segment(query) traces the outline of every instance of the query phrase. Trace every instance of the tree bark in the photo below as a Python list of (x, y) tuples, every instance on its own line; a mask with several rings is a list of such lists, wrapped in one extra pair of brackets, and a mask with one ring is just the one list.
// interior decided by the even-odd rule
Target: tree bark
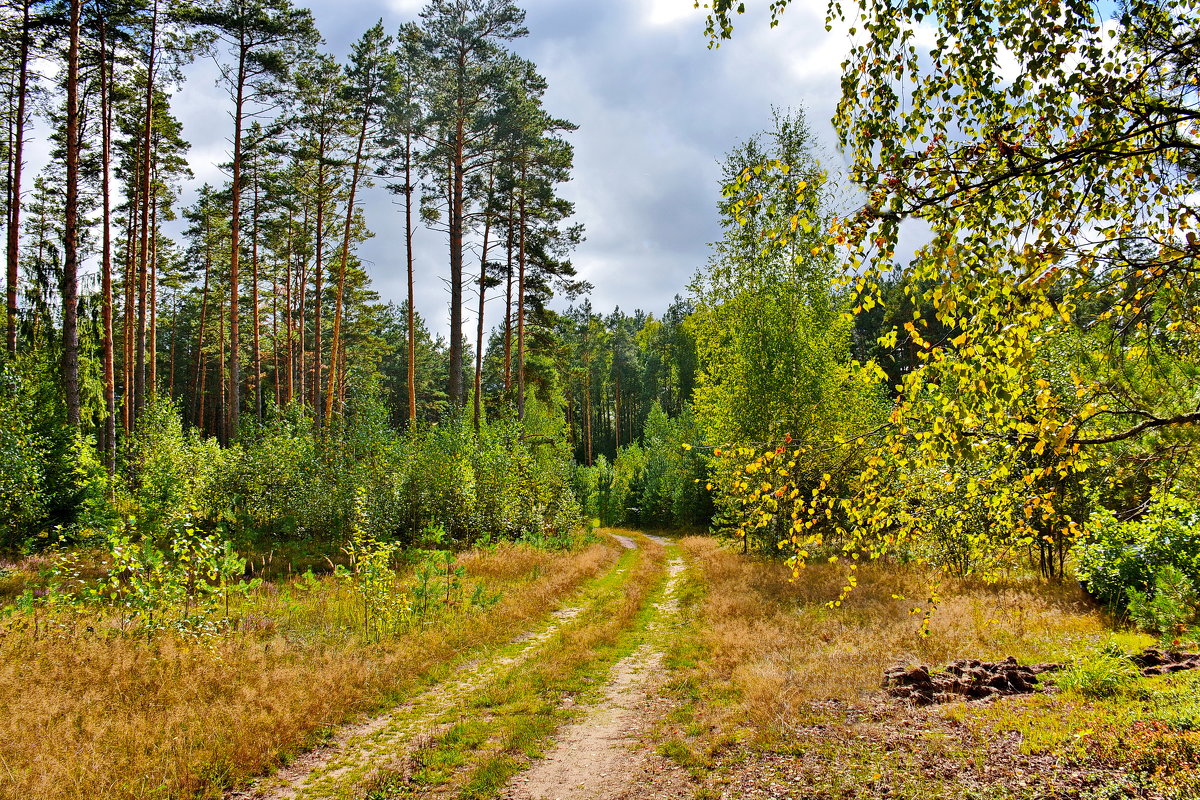
[(318, 423), (323, 419), (323, 410), (321, 405), (322, 373), (322, 327), (323, 285), (324, 213), (325, 209), (324, 186), (324, 171), (325, 143), (322, 139), (320, 153), (321, 165), (318, 169), (317, 199), (316, 216), (314, 280), (315, 287), (314, 294), (313, 370), (312, 387), (312, 403), (315, 417)]
[(364, 99), (364, 112), (361, 120), (354, 162), (352, 168), (346, 215), (344, 225), (338, 277), (331, 347), (331, 360), (329, 382), (326, 398), (326, 420), (330, 420), (333, 414), (335, 385), (338, 380), (340, 359), (342, 373), (345, 369), (345, 358), (339, 357), (342, 347), (341, 334), (345, 288), (356, 195), (363, 159), (363, 153), (370, 122), (371, 109), (374, 101), (373, 94), (368, 94)]
[(513, 200), (510, 196), (509, 203), (506, 249), (506, 289), (504, 343), (504, 386), (506, 398), (511, 399), (512, 379), (512, 327), (513, 319), (512, 306), (513, 294), (514, 214)]
[(23, 0), (21, 37), (19, 49), (18, 66), (17, 107), (11, 159), (10, 199), (7, 246), (7, 284), (6, 289), (7, 311), (7, 348), (10, 355), (16, 354), (17, 347), (18, 290), (21, 195), (21, 180), (23, 169), (23, 149), (28, 83), (28, 66), (30, 39), (29, 24), (31, 0)]
[(139, 285), (133, 420), (135, 427), (143, 407), (146, 391), (147, 303), (147, 286), (149, 266), (150, 230), (150, 208), (153, 203), (152, 172), (154, 79), (157, 37), (158, 1), (154, 0), (152, 5), (145, 94), (145, 114), (142, 140), (141, 179), (141, 232), (138, 269)]
[(158, 275), (158, 205), (156, 196), (152, 195), (151, 204), (149, 267), (149, 330), (147, 346), (147, 359), (148, 371), (147, 392), (152, 399), (157, 393), (158, 337), (158, 305), (157, 301)]
[(198, 334), (195, 355), (193, 393), (196, 425), (204, 431), (205, 386), (206, 366), (204, 355), (204, 346), (209, 298), (211, 266), (211, 223), (208, 209), (204, 207), (204, 277)]
[(412, 200), (413, 191), (411, 170), (412, 166), (412, 135), (406, 132), (405, 137), (405, 230), (407, 273), (407, 350), (408, 356), (407, 367), (408, 417), (410, 425), (416, 421), (416, 394), (415, 369), (416, 334), (415, 317)]
[(463, 114), (459, 113), (455, 121), (455, 130), (451, 160), (451, 193), (449, 234), (450, 244), (450, 333), (448, 393), (451, 405), (456, 408), (462, 408), (464, 401), (462, 350), (462, 283), (465, 197), (464, 185), (465, 125)]
[(63, 320), (63, 352), (62, 356), (63, 382), (68, 424), (78, 429), (81, 422), (81, 406), (79, 378), (78, 297), (78, 250), (79, 142), (79, 101), (78, 94), (81, 0), (71, 0), (69, 7), (69, 38), (66, 80), (67, 84), (66, 135), (66, 177), (64, 267), (62, 284)]
[(254, 179), (252, 221), (251, 265), (252, 279), (251, 295), (253, 331), (252, 346), (252, 355), (254, 366), (255, 418), (261, 422), (263, 417), (262, 383), (260, 301), (259, 292), (259, 233), (260, 183), (259, 166), (256, 153), (254, 168)]
[(100, 106), (102, 137), (101, 157), (102, 161), (102, 251), (101, 255), (102, 305), (102, 338), (105, 412), (104, 433), (104, 454), (105, 464), (110, 475), (115, 474), (116, 456), (115, 359), (114, 346), (113, 311), (110, 171), (112, 126), (110, 92), (111, 75), (107, 52), (106, 26), (103, 19), (99, 22), (100, 70)]
[[(526, 357), (525, 348), (525, 280), (526, 258), (526, 230), (525, 165), (521, 166), (521, 185), (518, 203), (519, 217), (518, 242), (518, 334), (517, 385), (518, 391), (517, 400), (518, 418), (523, 420), (525, 412), (525, 385), (526, 381), (525, 368)], [(589, 441), (589, 467), (591, 462), (590, 447)]]
[(246, 75), (250, 49), (242, 32), (240, 41), (234, 115), (235, 127), (231, 187), (232, 200), (231, 206), (230, 298), (229, 321), (230, 335), (228, 368), (229, 380), (226, 389), (228, 393), (224, 431), (224, 440), (229, 443), (238, 433), (240, 408), (239, 309), (240, 279), (239, 275), (241, 191), (243, 131)]
[[(489, 239), (491, 224), (491, 215), (485, 211), (485, 222), (480, 263), (480, 275), (478, 288), (479, 296), (477, 319), (475, 368), (474, 373), (474, 399), (473, 419), (475, 431), (479, 431), (481, 423), (482, 411), (482, 374), (485, 302), (487, 284), (487, 259), (489, 248)], [(491, 180), (489, 176), (489, 195), (491, 192)]]

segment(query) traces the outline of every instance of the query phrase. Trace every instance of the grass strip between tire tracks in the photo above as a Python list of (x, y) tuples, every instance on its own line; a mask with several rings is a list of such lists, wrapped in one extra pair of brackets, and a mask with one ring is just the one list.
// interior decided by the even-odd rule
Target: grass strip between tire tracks
[[(666, 575), (667, 547), (639, 535), (639, 549), (627, 551), (621, 558), (630, 565), (627, 570), (614, 570), (593, 584), (595, 602), (556, 635), (540, 654), (479, 695), (460, 714), (458, 720), (414, 754), (403, 770), (380, 773), (367, 796), (373, 800), (436, 796), (475, 800), (495, 797), (505, 784), (541, 753), (558, 729), (579, 714), (581, 706), (598, 697), (614, 664), (635, 650), (645, 637), (647, 628), (658, 612), (654, 606), (663, 591)], [(568, 706), (562, 702), (567, 696), (579, 701)]]

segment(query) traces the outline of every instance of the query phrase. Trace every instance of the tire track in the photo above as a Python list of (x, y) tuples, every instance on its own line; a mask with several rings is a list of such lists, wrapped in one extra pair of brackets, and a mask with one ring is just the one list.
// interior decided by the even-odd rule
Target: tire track
[[(258, 780), (246, 788), (227, 792), (224, 800), (309, 800), (361, 797), (363, 784), (378, 771), (401, 764), (412, 744), (434, 733), (484, 687), (495, 682), (531, 658), (567, 624), (585, 610), (584, 605), (571, 605), (552, 612), (547, 621), (494, 650), (492, 655), (471, 662), (459, 668), (454, 678), (439, 683), (387, 712), (361, 722), (340, 727), (328, 742), (303, 754), (271, 775)], [(591, 583), (622, 575), (630, 569), (618, 563)], [(610, 533), (626, 549), (637, 548), (636, 541)]]
[(639, 736), (648, 729), (653, 715), (654, 681), (661, 675), (665, 650), (663, 643), (679, 613), (678, 584), (685, 565), (676, 546), (658, 537), (648, 537), (666, 546), (671, 555), (661, 599), (654, 605), (655, 613), (638, 648), (613, 666), (610, 680), (600, 700), (588, 708), (585, 717), (562, 731), (554, 748), (528, 770), (512, 780), (500, 797), (504, 800), (611, 800), (628, 797), (648, 797), (643, 787), (633, 786), (634, 776), (643, 769), (651, 756), (646, 753)]

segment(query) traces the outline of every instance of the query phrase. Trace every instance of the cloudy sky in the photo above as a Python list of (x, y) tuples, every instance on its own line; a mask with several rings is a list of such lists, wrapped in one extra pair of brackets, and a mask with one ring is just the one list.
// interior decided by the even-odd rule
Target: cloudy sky
[[(733, 40), (712, 51), (706, 47), (703, 13), (688, 0), (517, 0), (527, 12), (528, 36), (513, 47), (536, 64), (550, 85), (544, 102), (551, 114), (576, 122), (574, 179), (562, 192), (575, 203), (577, 220), (585, 225), (587, 238), (573, 258), (580, 275), (594, 285), (591, 300), (598, 311), (619, 307), (660, 313), (706, 260), (709, 242), (717, 238), (718, 163), (724, 153), (770, 123), (772, 107), (805, 107), (818, 135), (831, 142), (830, 120), (838, 91), (839, 64), (846, 49), (846, 38), (824, 31), (824, 1), (796, 0), (777, 29), (769, 29), (765, 14), (742, 16)], [(191, 144), (196, 183), (222, 181), (214, 165), (228, 158), (228, 101), (214, 85), (215, 66), (198, 62), (173, 104)], [(381, 17), (389, 31), (417, 17), (423, 0), (321, 0), (311, 6), (329, 52), (342, 59), (363, 31)], [(367, 222), (376, 235), (360, 252), (383, 299), (400, 301), (404, 294), (401, 218), (389, 195), (378, 189), (365, 197)], [(419, 244), (418, 310), (442, 333), (446, 331), (445, 243), (440, 235), (425, 231)]]

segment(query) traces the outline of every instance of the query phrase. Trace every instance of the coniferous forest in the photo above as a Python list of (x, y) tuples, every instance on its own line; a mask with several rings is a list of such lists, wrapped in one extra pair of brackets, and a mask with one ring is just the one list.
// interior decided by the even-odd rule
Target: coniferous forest
[[(344, 53), (328, 46), (311, 10), (284, 0), (0, 0), (0, 108), (6, 275), (5, 338), (0, 372), (0, 798), (640, 798), (644, 797), (1189, 798), (1200, 796), (1200, 299), (1200, 1), (861, 0), (825, 11), (825, 38), (842, 49), (830, 143), (807, 98), (780, 94), (761, 132), (725, 143), (710, 199), (718, 224), (704, 260), (663, 307), (597, 307), (584, 244), (611, 221), (584, 217), (575, 206), (577, 125), (556, 111), (548, 71), (519, 53), (535, 31), (515, 0), (429, 0), (394, 28), (369, 21)], [(801, 3), (715, 1), (692, 8), (713, 59), (744, 37), (811, 37)], [(205, 63), (214, 69), (222, 147), (192, 147), (179, 100)], [(387, 237), (386, 264), (365, 255), (374, 238)], [(445, 290), (434, 308), (417, 291), (434, 280)]]

